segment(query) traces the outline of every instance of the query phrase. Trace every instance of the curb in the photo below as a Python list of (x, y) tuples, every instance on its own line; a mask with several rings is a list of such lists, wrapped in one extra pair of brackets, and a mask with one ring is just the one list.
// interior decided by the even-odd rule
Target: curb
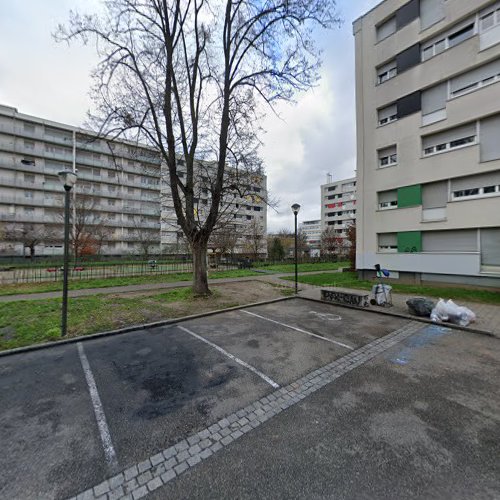
[(189, 320), (212, 316), (221, 313), (234, 311), (246, 308), (275, 303), (289, 300), (301, 297), (293, 296), (285, 297), (243, 305), (192, 315), (140, 325), (135, 325), (114, 330), (75, 337), (60, 340), (0, 351), (0, 358), (16, 354), (51, 348), (53, 347), (107, 337), (132, 332), (138, 330), (146, 330), (158, 327), (184, 322)]
[(440, 325), (449, 328), (487, 336), (500, 340), (500, 336), (491, 331), (468, 327), (461, 327), (461, 326), (449, 323), (436, 323), (428, 319), (416, 316), (382, 310), (377, 310), (344, 304), (336, 303), (308, 297), (296, 296), (299, 298), (313, 302), (331, 305), (378, 314), (386, 315), (420, 322), (433, 325)]

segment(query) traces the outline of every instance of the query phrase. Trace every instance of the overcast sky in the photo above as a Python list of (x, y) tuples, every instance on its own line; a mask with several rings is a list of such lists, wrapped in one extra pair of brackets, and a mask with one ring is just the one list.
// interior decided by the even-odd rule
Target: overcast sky
[[(322, 75), (319, 86), (300, 96), (296, 105), (287, 105), (280, 108), (281, 119), (270, 114), (264, 125), (268, 132), (264, 137), (263, 156), (268, 177), (268, 188), (280, 201), (277, 214), (272, 208), (268, 213), (268, 231), (293, 227), (293, 216), (289, 207), (296, 202), (302, 206), (298, 221), (320, 218), (320, 185), (326, 183), (326, 173), (332, 173), (334, 181), (354, 176), (355, 160), (354, 39), (352, 33), (352, 21), (377, 4), (381, 0), (337, 0), (338, 10), (344, 21), (342, 26), (320, 36), (321, 45), (324, 49)], [(92, 104), (89, 97), (90, 81), (89, 75), (97, 60), (92, 46), (84, 47), (74, 44), (70, 47), (54, 42), (51, 35), (58, 23), (65, 23), (70, 9), (93, 12), (100, 0), (26, 0), (20, 1), (0, 0), (0, 103), (15, 107), (21, 112), (81, 127)]]

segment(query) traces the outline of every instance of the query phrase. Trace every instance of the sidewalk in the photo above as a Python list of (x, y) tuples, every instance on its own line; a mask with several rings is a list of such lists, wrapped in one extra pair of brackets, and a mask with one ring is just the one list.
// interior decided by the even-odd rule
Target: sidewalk
[[(477, 318), (476, 322), (470, 324), (469, 327), (485, 332), (492, 333), (497, 337), (500, 337), (500, 306), (467, 301), (457, 301), (458, 304), (469, 308), (476, 314)], [(416, 297), (416, 295), (401, 294), (392, 292), (392, 297), (393, 307), (387, 307), (369, 306), (372, 310), (403, 315), (410, 316), (406, 302), (407, 298)], [(321, 289), (334, 290), (334, 288), (325, 286), (321, 287), (301, 283), (300, 286), (299, 296), (321, 300)], [(360, 290), (342, 287), (342, 290), (355, 292), (359, 292)], [(434, 297), (428, 297), (436, 303), (438, 299)], [(416, 318), (414, 315), (410, 317)]]

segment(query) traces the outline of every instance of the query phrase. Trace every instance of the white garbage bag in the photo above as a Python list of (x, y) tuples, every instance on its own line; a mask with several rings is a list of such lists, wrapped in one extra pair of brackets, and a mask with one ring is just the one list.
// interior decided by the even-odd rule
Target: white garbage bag
[(440, 322), (444, 321), (459, 325), (460, 326), (467, 326), (476, 320), (476, 316), (474, 312), (463, 306), (459, 306), (450, 299), (447, 301), (440, 299), (432, 311), (430, 317), (433, 322)]
[(375, 300), (377, 305), (383, 305), (391, 302), (391, 294), (392, 286), (379, 283), (372, 286), (372, 294)]

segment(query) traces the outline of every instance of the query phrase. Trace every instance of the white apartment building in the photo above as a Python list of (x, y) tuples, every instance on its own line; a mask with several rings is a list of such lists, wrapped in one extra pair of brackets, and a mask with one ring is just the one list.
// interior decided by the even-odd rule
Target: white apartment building
[(345, 238), (347, 228), (356, 221), (357, 207), (357, 182), (356, 178), (350, 178), (333, 182), (329, 173), (327, 176), (327, 183), (321, 186), (321, 217), (322, 231), (329, 228), (333, 229), (338, 236)]
[(299, 230), (305, 235), (309, 249), (310, 249), (309, 254), (312, 257), (316, 257), (320, 256), (321, 237), (322, 229), (322, 220), (310, 220), (308, 221), (303, 221), (299, 223)]
[[(188, 251), (182, 237), (182, 233), (176, 222), (171, 197), (164, 185), (160, 186), (162, 168), (158, 153), (149, 147), (126, 141), (108, 141), (93, 137), (91, 132), (75, 127), (20, 113), (16, 108), (0, 105), (0, 256), (13, 256), (26, 254), (27, 250), (21, 241), (8, 241), (4, 236), (12, 228), (42, 229), (53, 234), (61, 234), (64, 199), (64, 190), (57, 176), (58, 171), (67, 169), (77, 172), (78, 178), (73, 194), (73, 207), (80, 207), (84, 200), (89, 231), (101, 235), (102, 242), (101, 253), (110, 255), (141, 254), (147, 244), (151, 253), (162, 251), (183, 253)], [(267, 215), (265, 176), (254, 176), (245, 198), (234, 198), (231, 215), (233, 228), (237, 228), (240, 240), (235, 250), (242, 252), (256, 225), (265, 235)], [(62, 238), (52, 238), (48, 241), (41, 241), (36, 245), (35, 255), (56, 255), (62, 253)], [(200, 217), (210, 195), (200, 188)]]
[[(57, 176), (58, 171), (68, 169), (77, 172), (78, 178), (74, 191), (73, 206), (77, 206), (81, 200), (86, 199), (89, 228), (107, 228), (100, 253), (117, 255), (122, 254), (141, 253), (140, 242), (146, 239), (157, 243), (150, 250), (159, 250), (160, 232), (160, 202), (159, 193), (160, 163), (155, 152), (149, 148), (122, 141), (109, 142), (93, 138), (88, 131), (21, 113), (12, 107), (0, 106), (0, 224), (5, 228), (21, 226), (35, 228), (50, 227), (61, 233), (64, 198), (64, 190)], [(42, 241), (37, 245), (35, 255), (53, 255), (62, 253), (62, 241)], [(25, 251), (22, 243), (2, 240), (0, 252), (3, 256), (22, 255)]]
[(487, 0), (386, 0), (354, 22), (356, 63), (357, 147), (357, 267), (362, 277), (372, 276), (375, 263), (389, 269), (394, 277), (416, 282), (452, 282), (491, 286), (500, 286), (500, 2)]

